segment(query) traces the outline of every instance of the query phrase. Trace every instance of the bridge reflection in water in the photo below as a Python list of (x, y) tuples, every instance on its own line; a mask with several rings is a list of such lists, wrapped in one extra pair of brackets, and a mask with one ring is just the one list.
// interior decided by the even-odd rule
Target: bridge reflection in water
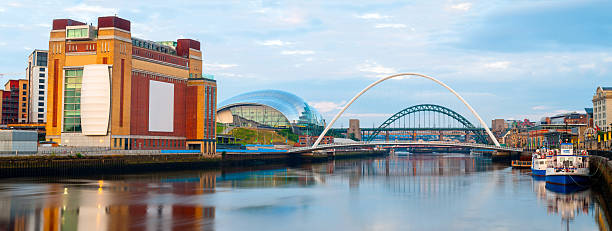
[(105, 176), (101, 178), (59, 179), (0, 179), (0, 230), (262, 230), (311, 229), (315, 230), (342, 229), (351, 230), (378, 227), (387, 230), (402, 230), (408, 227), (421, 229), (461, 229), (488, 230), (497, 227), (511, 229), (525, 227), (532, 224), (545, 230), (565, 227), (565, 222), (573, 228), (609, 230), (609, 213), (596, 190), (586, 190), (571, 194), (554, 193), (545, 188), (541, 181), (534, 180), (525, 172), (510, 169), (507, 165), (492, 163), (489, 159), (469, 157), (463, 154), (426, 154), (413, 156), (334, 161), (319, 164), (290, 167), (278, 166), (221, 169), (216, 171), (187, 171), (115, 176)]

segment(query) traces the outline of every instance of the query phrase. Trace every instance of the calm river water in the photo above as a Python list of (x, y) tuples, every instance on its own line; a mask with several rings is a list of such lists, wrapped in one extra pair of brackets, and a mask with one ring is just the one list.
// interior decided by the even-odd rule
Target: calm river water
[(422, 154), (408, 156), (353, 160), (339, 160), (326, 163), (291, 167), (283, 166), (212, 171), (183, 171), (128, 175), (62, 179), (52, 178), (21, 178), (0, 180), (0, 230), (273, 230), (567, 230), (608, 230), (609, 226), (600, 199), (600, 194), (593, 189), (567, 194), (556, 193), (546, 188), (546, 182), (531, 178), (528, 171), (512, 169), (506, 165), (492, 163), (489, 159), (471, 157), (463, 154)]

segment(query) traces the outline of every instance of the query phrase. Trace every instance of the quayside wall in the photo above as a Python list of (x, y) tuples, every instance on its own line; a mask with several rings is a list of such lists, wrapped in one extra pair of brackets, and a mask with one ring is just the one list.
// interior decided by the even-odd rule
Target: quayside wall
[[(212, 169), (222, 167), (263, 165), (272, 164), (293, 164), (321, 162), (335, 158), (331, 155), (305, 155), (274, 153), (248, 154), (228, 154), (212, 157), (204, 157), (199, 154), (164, 154), (142, 155), (90, 155), (78, 157), (74, 156), (0, 156), (0, 178), (30, 176), (76, 176), (96, 174), (116, 174), (157, 171), (190, 170), (197, 169)], [(368, 152), (343, 153), (341, 158), (355, 158), (387, 155), (387, 151), (372, 151)]]

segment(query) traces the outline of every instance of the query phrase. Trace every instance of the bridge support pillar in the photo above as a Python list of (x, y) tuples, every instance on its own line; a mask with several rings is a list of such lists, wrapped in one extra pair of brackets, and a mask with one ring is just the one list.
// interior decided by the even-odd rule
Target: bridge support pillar
[(439, 131), (439, 141), (443, 141), (443, 131)]
[(413, 141), (417, 141), (417, 135), (416, 131), (413, 131)]
[(388, 143), (389, 139), (389, 131), (386, 131), (385, 136), (385, 141), (387, 141)]

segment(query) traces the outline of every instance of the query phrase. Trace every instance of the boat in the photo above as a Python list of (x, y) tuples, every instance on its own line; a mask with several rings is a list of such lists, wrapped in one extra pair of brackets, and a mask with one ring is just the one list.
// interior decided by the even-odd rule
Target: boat
[(568, 185), (575, 185), (582, 186), (587, 185), (589, 178), (588, 154), (586, 151), (574, 152), (572, 143), (562, 143), (560, 150), (561, 151), (555, 150), (548, 155), (547, 156), (546, 180), (547, 184)]
[(535, 153), (532, 156), (531, 167), (532, 175), (535, 176), (544, 177), (546, 174), (546, 170), (547, 166), (546, 161), (547, 160), (546, 155), (547, 150), (545, 149), (539, 150), (541, 149), (537, 149)]
[(530, 161), (512, 160), (511, 164), (512, 168), (530, 168), (532, 164), (532, 162)]

